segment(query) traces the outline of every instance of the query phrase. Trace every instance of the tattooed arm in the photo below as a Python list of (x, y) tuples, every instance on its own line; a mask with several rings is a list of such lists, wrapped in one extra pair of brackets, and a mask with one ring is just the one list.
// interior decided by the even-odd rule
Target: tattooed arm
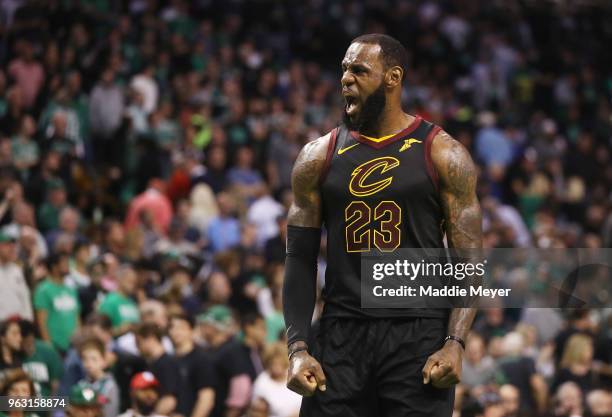
[[(431, 154), (434, 166), (439, 178), (440, 192), (440, 198), (443, 206), (447, 240), (450, 247), (460, 249), (482, 249), (482, 224), (480, 207), (476, 194), (477, 171), (468, 152), (464, 147), (445, 132), (440, 131), (433, 140)], [(460, 344), (453, 340), (448, 340), (441, 350), (430, 356), (423, 370), (424, 383), (430, 383), (439, 388), (447, 388), (459, 382), (461, 375), (461, 363), (463, 350)], [(476, 308), (454, 308), (451, 312), (448, 327), (448, 334), (459, 337), (465, 340), (474, 319)]]
[(287, 246), (283, 292), (283, 309), (289, 346), (290, 358), (287, 387), (303, 396), (312, 396), (317, 388), (324, 391), (326, 382), (325, 376), (319, 362), (308, 353), (308, 347), (306, 343), (316, 299), (316, 264), (320, 244), (321, 208), (321, 198), (319, 190), (320, 178), (323, 172), (330, 137), (327, 135), (305, 145), (295, 163), (292, 174), (292, 187), (294, 199), (288, 215)]

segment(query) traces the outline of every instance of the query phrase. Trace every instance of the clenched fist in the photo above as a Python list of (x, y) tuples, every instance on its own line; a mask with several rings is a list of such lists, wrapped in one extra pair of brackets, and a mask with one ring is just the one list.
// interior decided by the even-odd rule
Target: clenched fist
[(299, 351), (292, 355), (288, 371), (287, 387), (300, 395), (308, 397), (314, 395), (317, 389), (324, 391), (326, 390), (326, 378), (321, 366), (318, 361), (309, 355), (307, 351)]

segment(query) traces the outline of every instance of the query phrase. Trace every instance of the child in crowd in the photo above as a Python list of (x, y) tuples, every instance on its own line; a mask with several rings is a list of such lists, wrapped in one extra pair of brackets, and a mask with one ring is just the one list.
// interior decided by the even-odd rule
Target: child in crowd
[(106, 372), (107, 365), (106, 350), (104, 344), (98, 339), (93, 338), (85, 341), (79, 346), (79, 352), (85, 371), (86, 377), (78, 383), (87, 384), (99, 394), (102, 398), (103, 406), (103, 417), (116, 417), (119, 413), (120, 399), (118, 386), (112, 374)]

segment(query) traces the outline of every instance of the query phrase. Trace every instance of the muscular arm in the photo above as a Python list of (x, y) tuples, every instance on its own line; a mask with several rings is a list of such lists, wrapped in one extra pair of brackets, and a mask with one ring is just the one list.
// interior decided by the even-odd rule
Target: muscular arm
[(329, 134), (306, 145), (300, 153), (295, 163), (292, 174), (292, 185), (294, 200), (288, 215), (287, 250), (283, 291), (283, 309), (290, 352), (300, 351), (292, 354), (287, 387), (302, 395), (312, 395), (317, 386), (324, 391), (325, 379), (321, 367), (306, 351), (307, 347), (306, 343), (316, 299), (317, 256), (320, 243), (320, 229), (322, 220), (319, 184), (324, 168), (329, 138)]
[(320, 228), (321, 224), (321, 199), (319, 191), (319, 181), (324, 167), (329, 138), (329, 134), (305, 145), (298, 156), (294, 165), (292, 173), (292, 189), (294, 197), (294, 201), (290, 208), (288, 216), (288, 225)]
[[(444, 212), (444, 220), (447, 239), (449, 247), (457, 249), (482, 249), (481, 209), (476, 194), (477, 171), (468, 152), (464, 147), (445, 132), (440, 131), (433, 140), (431, 154), (434, 166), (439, 178), (440, 196)], [(424, 382), (428, 383), (431, 379), (436, 386), (443, 387), (451, 386), (460, 381), (462, 350), (460, 344), (450, 339), (442, 349), (431, 356), (423, 370)], [(455, 308), (451, 311), (448, 327), (448, 334), (459, 337), (465, 340), (474, 319), (476, 312), (476, 308)]]
[(294, 251), (295, 239), (299, 239), (295, 233), (310, 233), (316, 237), (320, 233), (321, 219), (321, 199), (319, 189), (319, 180), (324, 167), (329, 136), (325, 136), (305, 145), (298, 156), (292, 172), (292, 187), (294, 199), (288, 214), (288, 241), (283, 298), (284, 312), (290, 346), (290, 350), (305, 343), (305, 335), (303, 329), (310, 323), (316, 299), (316, 259), (307, 255), (317, 253), (320, 245), (318, 240), (315, 247), (304, 247)]
[[(461, 249), (482, 249), (482, 227), (481, 210), (476, 194), (477, 170), (467, 150), (458, 142), (445, 132), (441, 131), (434, 139), (432, 146), (432, 159), (436, 170), (439, 176), (440, 196), (443, 207), (447, 239), (449, 247)], [(473, 308), (454, 308), (451, 313), (448, 328), (449, 334), (457, 336), (465, 340), (477, 310)]]

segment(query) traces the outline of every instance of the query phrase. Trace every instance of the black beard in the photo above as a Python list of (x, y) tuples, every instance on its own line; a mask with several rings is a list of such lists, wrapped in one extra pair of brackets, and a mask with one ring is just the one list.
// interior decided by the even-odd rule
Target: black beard
[(355, 120), (351, 120), (346, 111), (346, 106), (343, 113), (343, 121), (349, 130), (356, 131), (362, 134), (374, 133), (378, 130), (380, 119), (386, 105), (386, 98), (385, 89), (382, 81), (380, 85), (373, 93), (371, 93), (367, 98), (363, 104), (362, 108)]
[(136, 407), (138, 412), (143, 415), (146, 416), (150, 415), (154, 410), (156, 405), (156, 402), (150, 403), (143, 401), (139, 399), (135, 399)]

